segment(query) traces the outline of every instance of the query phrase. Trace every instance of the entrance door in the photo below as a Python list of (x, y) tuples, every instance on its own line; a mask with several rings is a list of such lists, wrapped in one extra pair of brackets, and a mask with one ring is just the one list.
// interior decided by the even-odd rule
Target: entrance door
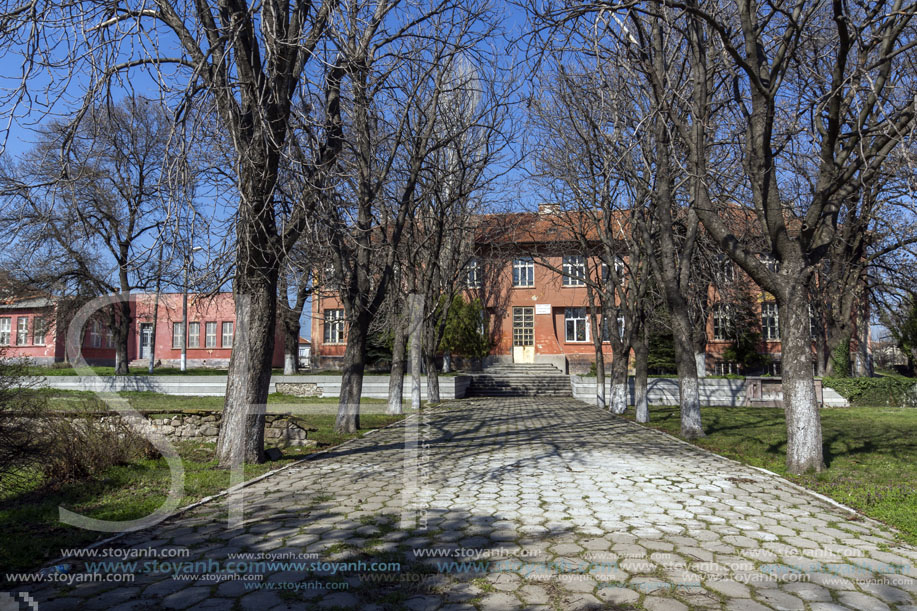
[(534, 307), (522, 306), (524, 307), (513, 307), (513, 363), (534, 363)]
[(149, 359), (152, 353), (152, 346), (153, 336), (152, 338), (153, 326), (151, 323), (140, 323), (140, 330), (141, 345), (140, 358), (143, 359)]

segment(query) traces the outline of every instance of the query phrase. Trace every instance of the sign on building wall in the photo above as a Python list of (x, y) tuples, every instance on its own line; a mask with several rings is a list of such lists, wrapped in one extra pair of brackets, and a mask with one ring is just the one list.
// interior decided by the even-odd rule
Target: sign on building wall
[(535, 314), (551, 314), (551, 304), (535, 304)]

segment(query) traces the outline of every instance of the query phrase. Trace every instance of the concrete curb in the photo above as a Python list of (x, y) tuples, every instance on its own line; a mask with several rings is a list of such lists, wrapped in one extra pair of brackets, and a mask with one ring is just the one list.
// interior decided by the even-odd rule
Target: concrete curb
[[(379, 428), (369, 430), (361, 437), (348, 440), (342, 443), (311, 454), (304, 458), (267, 472), (259, 476), (241, 483), (177, 509), (164, 517), (154, 525), (134, 530), (125, 531), (82, 547), (82, 549), (94, 549), (119, 540), (129, 534), (153, 529), (165, 522), (182, 515), (193, 509), (247, 487), (293, 467), (301, 465), (314, 460), (324, 455), (358, 441), (367, 436), (378, 431), (390, 428), (405, 423), (412, 418), (416, 418), (418, 413), (408, 415), (402, 419)], [(59, 558), (44, 565), (39, 569), (53, 566), (76, 557), (71, 555)]]

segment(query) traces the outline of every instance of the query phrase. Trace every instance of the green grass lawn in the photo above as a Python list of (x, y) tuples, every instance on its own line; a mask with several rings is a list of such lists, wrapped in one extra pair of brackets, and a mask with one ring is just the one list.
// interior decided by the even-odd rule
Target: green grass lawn
[[(185, 396), (169, 395), (152, 392), (130, 392), (117, 392), (117, 397), (127, 400), (131, 408), (140, 411), (199, 411), (222, 410), (224, 403), (224, 396)], [(275, 393), (268, 396), (267, 406), (268, 412), (324, 415), (336, 413), (339, 397), (299, 397)], [(73, 410), (89, 404), (100, 410), (105, 410), (118, 407), (117, 404), (109, 405), (99, 402), (97, 393), (82, 391), (73, 391), (54, 389), (37, 389), (31, 392), (43, 394), (47, 399), (49, 408), (57, 410)], [(362, 413), (374, 413), (383, 412), (388, 404), (386, 399), (362, 398), (361, 403)]]
[[(147, 515), (164, 501), (170, 482), (170, 470), (162, 458), (136, 461), (129, 464), (111, 467), (91, 479), (55, 486), (41, 480), (41, 476), (36, 473), (25, 486), (15, 490), (0, 490), (0, 566), (8, 570), (30, 570), (60, 556), (60, 549), (82, 546), (109, 535), (63, 525), (58, 522), (58, 506), (90, 517), (109, 520), (135, 519)], [(361, 413), (361, 429), (358, 435), (338, 435), (333, 430), (335, 413), (299, 416), (312, 430), (308, 437), (317, 441), (317, 446), (283, 449), (284, 456), (280, 461), (246, 466), (246, 478), (254, 477), (377, 428), (396, 422), (404, 417), (373, 413)], [(229, 484), (230, 471), (217, 468), (213, 455), (213, 444), (178, 444), (185, 468), (185, 491), (180, 506), (186, 505), (225, 489)], [(165, 397), (175, 405), (184, 404), (186, 400), (195, 400), (199, 410), (201, 397)]]
[[(798, 476), (787, 474), (785, 466), (786, 426), (782, 408), (703, 407), (702, 411), (703, 427), (708, 437), (693, 442), (699, 446), (744, 463), (768, 469), (900, 530), (908, 542), (917, 545), (917, 408), (859, 408), (825, 409), (821, 411), (826, 469), (823, 473)], [(681, 428), (678, 407), (652, 407), (650, 426), (678, 436)], [(629, 411), (627, 417), (633, 420), (633, 412)]]

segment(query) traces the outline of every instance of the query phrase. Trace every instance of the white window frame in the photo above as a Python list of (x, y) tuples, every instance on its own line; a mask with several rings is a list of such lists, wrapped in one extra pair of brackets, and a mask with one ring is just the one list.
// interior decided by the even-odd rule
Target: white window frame
[(534, 281), (534, 259), (530, 257), (520, 257), (513, 260), (512, 269), (512, 286), (518, 288), (532, 288), (535, 286)]
[(204, 343), (205, 348), (216, 348), (217, 323), (214, 321), (210, 321), (205, 323), (205, 345)]
[[(762, 336), (765, 341), (780, 341), (780, 332), (779, 309), (775, 302), (764, 302), (761, 306), (761, 314)], [(773, 325), (768, 324), (769, 319), (773, 321)]]
[(562, 272), (563, 278), (561, 283), (565, 286), (584, 286), (586, 277), (586, 263), (585, 258), (581, 255), (568, 255), (562, 257)]
[(721, 284), (726, 284), (734, 282), (735, 278), (735, 266), (732, 260), (727, 256), (722, 254), (717, 256), (716, 261), (715, 274), (717, 281)]
[(32, 344), (38, 346), (46, 346), (46, 338), (47, 332), (46, 319), (43, 317), (36, 317), (33, 319), (32, 330)]
[(773, 255), (769, 254), (764, 254), (760, 256), (761, 263), (770, 271), (774, 273), (779, 272), (780, 267), (779, 262)]
[(232, 348), (234, 336), (234, 321), (223, 321), (221, 327), (221, 348)]
[(12, 321), (11, 317), (0, 317), (0, 345), (9, 346), (11, 341)]
[[(590, 341), (589, 332), (588, 315), (585, 307), (566, 307), (564, 311), (564, 321), (565, 343), (582, 343)], [(580, 331), (582, 331), (582, 339), (577, 339)], [(571, 339), (571, 323), (573, 323), (572, 332), (573, 339)]]
[(468, 262), (466, 268), (466, 288), (473, 289), (478, 289), (482, 287), (481, 270), (480, 261), (476, 258), (471, 258)]
[(187, 348), (200, 349), (200, 321), (188, 322), (188, 343)]
[(184, 336), (184, 327), (183, 323), (179, 322), (175, 322), (172, 326), (172, 349), (178, 349), (182, 348), (185, 339)]
[(90, 326), (90, 346), (94, 348), (100, 348), (102, 345), (102, 338), (101, 325), (99, 321), (93, 319)]
[(344, 309), (324, 309), (323, 338), (325, 344), (342, 344), (346, 343)]
[(17, 316), (16, 335), (16, 346), (23, 346), (28, 345), (29, 333), (29, 319), (25, 316)]
[(716, 304), (713, 309), (712, 315), (713, 335), (713, 339), (717, 341), (726, 341), (730, 339), (729, 335), (729, 331), (733, 323), (733, 315), (731, 307), (726, 304)]

